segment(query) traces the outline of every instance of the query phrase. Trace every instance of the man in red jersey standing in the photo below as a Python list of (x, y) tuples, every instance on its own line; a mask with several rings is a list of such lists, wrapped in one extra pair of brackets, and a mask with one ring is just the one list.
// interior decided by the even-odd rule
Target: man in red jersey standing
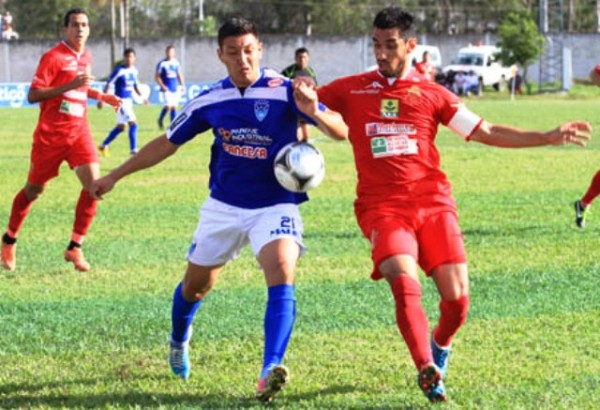
[(27, 100), (31, 103), (40, 102), (40, 118), (34, 133), (30, 167), (27, 182), (14, 198), (7, 228), (2, 237), (1, 262), (4, 269), (11, 271), (16, 268), (16, 243), (18, 234), (32, 204), (43, 192), (48, 181), (58, 175), (61, 162), (66, 161), (75, 172), (83, 187), (76, 208), (74, 225), (70, 243), (64, 254), (65, 261), (73, 263), (76, 270), (85, 271), (91, 269), (81, 250), (81, 245), (96, 213), (97, 201), (92, 198), (86, 189), (100, 174), (97, 154), (86, 117), (88, 96), (118, 107), (120, 101), (117, 97), (99, 92), (88, 87), (93, 78), (91, 74), (92, 56), (85, 46), (89, 33), (89, 23), (87, 13), (82, 9), (71, 9), (65, 15), (63, 28), (65, 39), (42, 56), (30, 88)]
[[(319, 100), (342, 115), (349, 128), (349, 138), (352, 145), (358, 177), (355, 213), (362, 232), (371, 241), (374, 279), (386, 278), (395, 299), (397, 324), (410, 352), (418, 373), (418, 385), (431, 402), (446, 401), (446, 394), (443, 381), (446, 374), (452, 338), (466, 319), (469, 303), (469, 286), (465, 249), (450, 184), (440, 168), (440, 155), (434, 143), (438, 125), (443, 124), (467, 141), (473, 141), (500, 147), (526, 147), (569, 144), (584, 146), (592, 127), (586, 122), (568, 122), (548, 132), (529, 131), (489, 123), (467, 109), (455, 95), (439, 85), (426, 80), (409, 67), (409, 57), (416, 44), (413, 16), (400, 8), (390, 7), (379, 12), (374, 20), (373, 44), (378, 70), (339, 79), (318, 89)], [(434, 280), (441, 298), (439, 321), (430, 336), (427, 318), (422, 306), (418, 267)]]

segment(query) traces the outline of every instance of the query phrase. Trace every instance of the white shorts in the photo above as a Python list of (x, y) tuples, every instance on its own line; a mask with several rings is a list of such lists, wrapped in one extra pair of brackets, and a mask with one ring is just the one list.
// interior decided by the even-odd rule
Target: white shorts
[(172, 107), (176, 107), (179, 105), (180, 97), (180, 93), (179, 89), (175, 91), (164, 91), (163, 93), (164, 105), (167, 106)]
[(274, 240), (282, 238), (293, 238), (299, 246), (302, 254), (305, 249), (302, 238), (303, 226), (298, 206), (294, 204), (279, 204), (274, 206), (256, 209), (246, 209), (228, 205), (209, 196), (200, 210), (200, 220), (194, 234), (188, 254), (188, 261), (196, 265), (205, 266), (221, 265), (238, 257), (242, 249), (250, 242), (254, 255), (257, 256), (263, 247)]
[(133, 100), (129, 98), (122, 99), (122, 105), (117, 111), (117, 124), (121, 125), (126, 124), (130, 122), (135, 122), (137, 119), (135, 114), (133, 110)]

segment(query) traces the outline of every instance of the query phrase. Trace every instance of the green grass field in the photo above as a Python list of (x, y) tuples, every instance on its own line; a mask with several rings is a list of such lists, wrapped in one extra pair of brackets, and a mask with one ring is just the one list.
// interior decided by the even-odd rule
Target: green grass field
[[(68, 241), (79, 187), (74, 174), (65, 166), (33, 208), (20, 234), (17, 271), (0, 273), (0, 408), (262, 408), (252, 398), (262, 356), (262, 320), (266, 295), (264, 281), (249, 250), (228, 266), (197, 316), (191, 350), (192, 376), (186, 384), (171, 376), (167, 363), (171, 295), (185, 268), (185, 254), (197, 222), (198, 209), (207, 194), (207, 163), (211, 138), (208, 134), (196, 139), (163, 164), (123, 180), (103, 202), (86, 242), (86, 254), (93, 265), (91, 273), (77, 273), (61, 259)], [(499, 409), (598, 409), (600, 386), (600, 264), (599, 260), (600, 216), (592, 214), (585, 231), (574, 228), (572, 202), (586, 190), (589, 180), (600, 164), (600, 133), (588, 148), (560, 147), (519, 150), (502, 150), (464, 142), (444, 128), (438, 138), (444, 167), (453, 182), (469, 257), (473, 302), (468, 321), (455, 340), (447, 386), (450, 400), (443, 408)], [(415, 383), (415, 370), (395, 324), (392, 297), (386, 284), (370, 282), (369, 246), (357, 229), (352, 208), (355, 178), (349, 145), (314, 137), (327, 159), (327, 177), (302, 207), (308, 252), (300, 261), (297, 284), (298, 318), (286, 359), (293, 381), (277, 400), (274, 408), (412, 409), (430, 407)], [(489, 120), (529, 128), (550, 128), (567, 119), (587, 119), (600, 131), (600, 97), (583, 90), (572, 96), (521, 97), (514, 103), (498, 97), (467, 101), (468, 106)], [(0, 224), (6, 224), (13, 197), (26, 180), (32, 132), (39, 112), (34, 109), (0, 110)], [(155, 122), (159, 107), (137, 107), (142, 143), (158, 135)], [(95, 138), (99, 143), (114, 124), (113, 112), (93, 110), (89, 114)], [(128, 157), (127, 137), (123, 133), (111, 147), (113, 156), (100, 160), (106, 172)], [(425, 281), (423, 302), (432, 321), (437, 320), (437, 294), (431, 282)]]

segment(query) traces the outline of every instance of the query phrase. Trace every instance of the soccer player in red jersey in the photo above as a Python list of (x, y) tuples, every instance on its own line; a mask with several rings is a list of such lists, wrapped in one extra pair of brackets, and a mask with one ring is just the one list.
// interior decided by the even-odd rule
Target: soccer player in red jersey
[(65, 260), (73, 263), (75, 268), (80, 271), (87, 271), (90, 267), (81, 250), (81, 245), (96, 213), (97, 201), (92, 198), (86, 189), (100, 174), (97, 155), (86, 118), (88, 97), (97, 99), (117, 107), (120, 101), (117, 97), (90, 89), (89, 85), (93, 78), (91, 74), (92, 56), (85, 46), (89, 33), (89, 23), (87, 13), (82, 9), (70, 9), (64, 17), (64, 40), (43, 55), (38, 66), (28, 94), (28, 102), (33, 103), (40, 102), (40, 117), (34, 132), (30, 166), (27, 182), (14, 198), (7, 228), (2, 238), (1, 261), (3, 269), (11, 271), (16, 268), (16, 243), (18, 234), (32, 204), (43, 192), (48, 181), (58, 175), (61, 162), (66, 161), (75, 172), (83, 187), (76, 208), (74, 225), (70, 243), (64, 254)]
[[(373, 44), (378, 70), (342, 78), (318, 89), (319, 100), (342, 115), (349, 128), (349, 139), (352, 145), (358, 177), (355, 213), (362, 232), (371, 241), (374, 280), (385, 278), (389, 284), (395, 300), (397, 324), (410, 352), (418, 373), (418, 385), (431, 402), (446, 401), (444, 382), (452, 338), (466, 319), (469, 305), (469, 285), (463, 236), (459, 227), (456, 204), (451, 193), (451, 185), (440, 168), (440, 155), (434, 143), (438, 125), (443, 124), (467, 141), (473, 141), (499, 147), (527, 147), (570, 144), (583, 146), (590, 137), (591, 126), (585, 122), (569, 122), (547, 132), (523, 130), (489, 123), (467, 109), (456, 96), (441, 86), (427, 80), (410, 68), (409, 56), (416, 44), (413, 16), (400, 8), (390, 7), (379, 12), (374, 20)], [(418, 274), (419, 267), (434, 280), (441, 298), (439, 322), (430, 335), (428, 321), (421, 303), (421, 286)]]
[[(583, 197), (574, 202), (575, 216), (575, 222), (577, 226), (582, 229), (585, 228), (585, 222), (586, 212), (594, 200), (600, 193), (600, 169), (594, 175), (586, 192)], [(600, 64), (595, 66), (590, 73), (590, 79), (592, 83), (600, 87)]]

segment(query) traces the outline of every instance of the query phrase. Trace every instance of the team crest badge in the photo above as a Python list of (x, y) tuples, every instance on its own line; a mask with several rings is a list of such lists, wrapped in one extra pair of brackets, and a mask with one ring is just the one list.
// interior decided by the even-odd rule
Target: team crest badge
[(254, 110), (256, 118), (260, 121), (260, 122), (264, 120), (268, 113), (269, 109), (269, 102), (266, 100), (257, 100), (254, 105)]
[(399, 101), (396, 99), (381, 99), (381, 116), (385, 118), (397, 118), (399, 115)]

